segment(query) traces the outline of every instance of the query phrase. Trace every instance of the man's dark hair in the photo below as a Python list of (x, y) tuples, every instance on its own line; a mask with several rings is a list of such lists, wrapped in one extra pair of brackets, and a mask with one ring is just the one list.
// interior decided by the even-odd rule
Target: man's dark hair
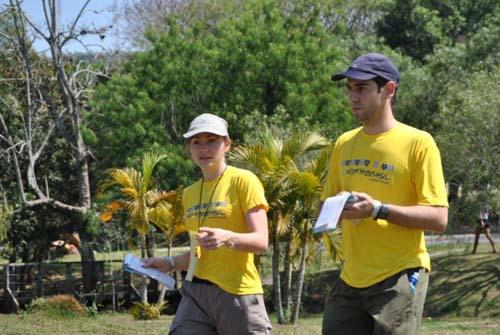
[[(378, 89), (379, 92), (386, 84), (389, 80), (379, 76), (375, 77), (373, 79), (377, 85)], [(394, 105), (396, 101), (396, 96), (398, 87), (396, 82), (396, 89), (394, 95), (391, 100), (391, 105)]]

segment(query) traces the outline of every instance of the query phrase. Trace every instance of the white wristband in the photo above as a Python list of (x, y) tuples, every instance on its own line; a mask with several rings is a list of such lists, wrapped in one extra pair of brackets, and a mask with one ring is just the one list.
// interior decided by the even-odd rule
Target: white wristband
[(382, 203), (381, 202), (377, 200), (373, 200), (373, 209), (371, 215), (371, 216), (374, 220), (376, 218), (379, 211), (382, 205)]

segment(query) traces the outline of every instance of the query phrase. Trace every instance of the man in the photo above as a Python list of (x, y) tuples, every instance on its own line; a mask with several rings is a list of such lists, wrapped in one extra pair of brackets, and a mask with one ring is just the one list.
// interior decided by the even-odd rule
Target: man
[(347, 86), (351, 111), (362, 126), (341, 135), (335, 143), (325, 187), (322, 196), (322, 201), (331, 196), (350, 192), (357, 196), (357, 201), (346, 205), (342, 214), (343, 253), (344, 261), (340, 277), (335, 283), (326, 301), (323, 323), (323, 334), (347, 335), (398, 334), (410, 335), (416, 333), (422, 315), (430, 268), (430, 259), (425, 247), (424, 230), (443, 232), (447, 227), (448, 205), (439, 151), (433, 139), (428, 133), (398, 122), (393, 115), (392, 105), (399, 83), (399, 70), (385, 55), (370, 53), (357, 58), (347, 70), (332, 77), (333, 82), (347, 78)]

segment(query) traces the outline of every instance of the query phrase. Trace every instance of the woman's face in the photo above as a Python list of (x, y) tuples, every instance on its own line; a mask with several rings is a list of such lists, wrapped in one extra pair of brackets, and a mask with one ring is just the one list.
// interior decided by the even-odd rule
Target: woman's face
[(225, 158), (225, 153), (229, 150), (230, 144), (230, 140), (221, 136), (209, 133), (201, 133), (196, 135), (195, 135), (189, 139), (189, 148), (191, 156), (196, 165), (203, 169), (205, 168), (216, 167), (223, 163)]

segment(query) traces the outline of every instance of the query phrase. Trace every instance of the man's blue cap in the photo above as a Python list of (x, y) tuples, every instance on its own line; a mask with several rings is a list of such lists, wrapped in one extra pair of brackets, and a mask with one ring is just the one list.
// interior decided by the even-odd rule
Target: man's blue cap
[(369, 80), (379, 76), (385, 79), (399, 83), (399, 71), (389, 58), (381, 54), (375, 53), (368, 53), (356, 58), (350, 67), (346, 71), (335, 74), (331, 78), (334, 82), (346, 78), (350, 78), (358, 80)]

